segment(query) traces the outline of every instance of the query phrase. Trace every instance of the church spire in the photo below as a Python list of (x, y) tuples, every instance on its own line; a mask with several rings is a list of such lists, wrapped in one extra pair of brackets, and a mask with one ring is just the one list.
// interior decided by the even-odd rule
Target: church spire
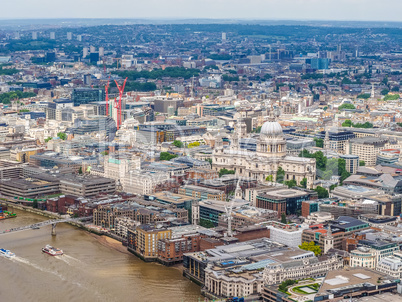
[(243, 199), (243, 194), (242, 190), (240, 186), (240, 178), (237, 183), (236, 189), (235, 192), (235, 199)]

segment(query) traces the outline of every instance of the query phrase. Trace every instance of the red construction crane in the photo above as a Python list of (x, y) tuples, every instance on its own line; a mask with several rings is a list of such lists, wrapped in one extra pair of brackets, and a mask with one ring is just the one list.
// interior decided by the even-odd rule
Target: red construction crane
[(109, 85), (110, 76), (107, 83), (105, 86), (105, 91), (106, 107), (106, 116), (109, 116), (109, 105), (108, 103), (109, 99), (108, 95)]
[(118, 131), (120, 127), (122, 122), (122, 113), (121, 102), (124, 90), (126, 84), (127, 78), (124, 81), (122, 86), (119, 86), (119, 85), (115, 79), (115, 82), (117, 87), (119, 91), (119, 103), (115, 102), (115, 107), (117, 110), (117, 129)]

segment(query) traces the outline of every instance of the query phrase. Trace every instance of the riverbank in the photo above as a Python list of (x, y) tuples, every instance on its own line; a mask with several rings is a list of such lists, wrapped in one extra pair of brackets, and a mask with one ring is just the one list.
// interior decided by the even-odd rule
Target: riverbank
[[(85, 225), (84, 223), (76, 221), (69, 221), (64, 223), (66, 223), (84, 231), (89, 236), (94, 239), (100, 244), (106, 247), (127, 255), (131, 255), (141, 259), (141, 258), (128, 251), (126, 246), (121, 243), (124, 239), (116, 235), (105, 232), (101, 230), (96, 229), (93, 225)], [(50, 218), (57, 219), (63, 218), (62, 215), (37, 209), (27, 206), (22, 205), (7, 201), (2, 200), (1, 203), (7, 204), (9, 206), (22, 211), (43, 216)], [(176, 264), (169, 267), (180, 272), (182, 276), (184, 272), (184, 268), (182, 264)], [(156, 261), (152, 263), (162, 266), (165, 266)]]
[[(34, 230), (29, 230), (0, 236), (0, 246), (10, 250), (18, 256), (14, 259), (0, 258), (2, 270), (2, 281), (0, 287), (1, 296), (0, 301), (119, 301), (123, 302), (142, 301), (191, 302), (204, 301), (200, 294), (200, 288), (186, 279), (176, 270), (160, 265), (156, 265), (143, 262), (128, 254), (123, 254), (124, 248), (120, 243), (102, 236), (96, 237), (82, 229), (61, 222), (57, 227), (57, 236), (51, 236), (49, 226)], [(0, 229), (6, 229), (17, 228), (38, 223), (50, 219), (30, 212), (15, 209), (18, 219), (10, 219), (0, 222)], [(60, 248), (66, 253), (60, 257), (49, 257), (40, 250), (47, 244)], [(45, 283), (47, 290), (42, 290)]]
[(60, 219), (62, 216), (58, 214), (51, 212), (33, 208), (28, 206), (26, 206), (12, 202), (4, 200), (2, 200), (1, 199), (0, 204), (4, 204), (7, 205), (9, 209), (16, 209), (25, 211), (43, 216), (50, 218)]
[(132, 255), (127, 249), (125, 246), (123, 246), (121, 242), (115, 239), (109, 237), (105, 235), (99, 235), (92, 233), (88, 232), (89, 233), (87, 234), (96, 240), (102, 245), (113, 249), (122, 253)]

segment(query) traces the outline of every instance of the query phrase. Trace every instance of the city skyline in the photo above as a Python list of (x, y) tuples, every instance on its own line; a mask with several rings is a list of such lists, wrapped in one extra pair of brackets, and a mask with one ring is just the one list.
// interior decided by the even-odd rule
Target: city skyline
[(0, 14), (0, 19), (4, 20), (17, 19), (91, 18), (129, 18), (152, 19), (181, 19), (185, 18), (230, 19), (246, 20), (250, 19), (265, 20), (318, 20), (351, 21), (402, 21), (402, 18), (399, 13), (402, 9), (402, 2), (394, 0), (387, 0), (380, 2), (372, 0), (326, 0), (322, 1), (314, 0), (287, 0), (283, 1), (273, 0), (264, 1), (260, 0), (252, 0), (247, 2), (222, 0), (216, 1), (209, 0), (197, 1), (192, 0), (188, 1), (176, 0), (166, 2), (158, 0), (152, 0), (142, 3), (138, 3), (125, 0), (121, 0), (111, 5), (110, 1), (100, 0), (95, 2), (91, 0), (80, 1), (72, 0), (67, 5), (55, 4), (47, 0), (32, 1), (22, 0), (8, 2)]

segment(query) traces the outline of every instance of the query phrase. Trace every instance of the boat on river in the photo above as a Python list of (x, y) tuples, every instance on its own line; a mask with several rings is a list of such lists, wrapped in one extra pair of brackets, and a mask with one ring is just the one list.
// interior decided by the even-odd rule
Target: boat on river
[(6, 258), (10, 258), (15, 257), (15, 254), (8, 250), (2, 248), (1, 250), (0, 248), (0, 255), (6, 257)]
[(59, 256), (63, 255), (63, 251), (57, 248), (53, 247), (49, 245), (46, 245), (42, 250), (43, 252), (48, 254), (52, 256)]

